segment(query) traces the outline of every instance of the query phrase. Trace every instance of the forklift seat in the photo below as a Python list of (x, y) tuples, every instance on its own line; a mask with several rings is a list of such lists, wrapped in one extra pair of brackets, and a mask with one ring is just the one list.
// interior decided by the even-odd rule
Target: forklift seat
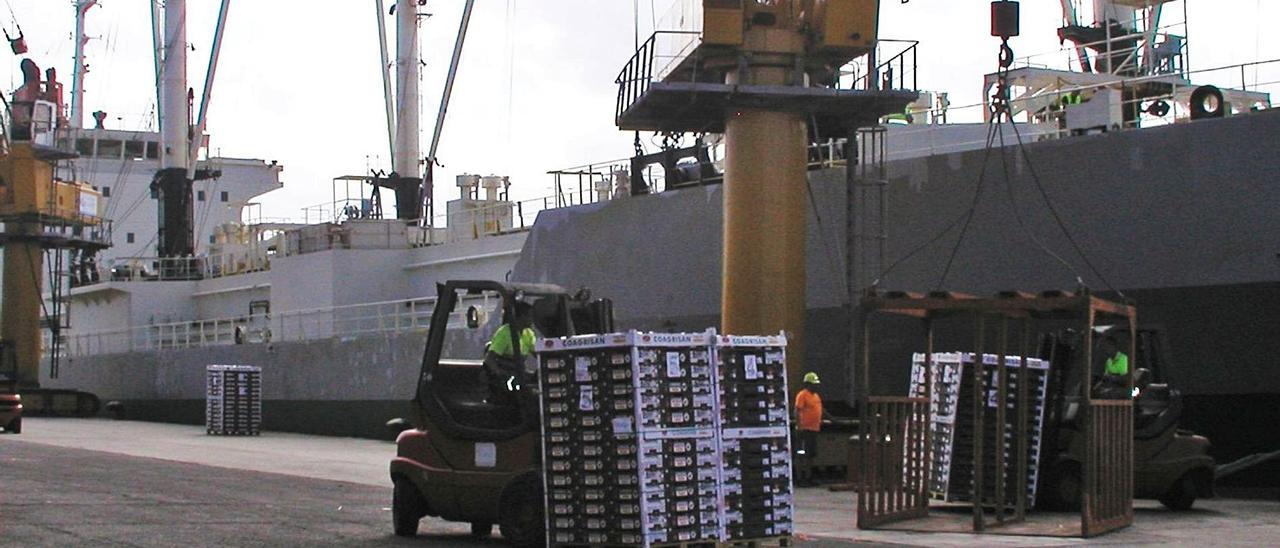
[(1154, 383), (1146, 386), (1139, 395), (1135, 403), (1135, 437), (1142, 440), (1155, 438), (1167, 430), (1176, 426), (1179, 420), (1183, 408), (1181, 394), (1167, 385)]
[(458, 423), (466, 427), (489, 429), (502, 429), (521, 422), (519, 408), (489, 402), (490, 390), (481, 360), (447, 360), (441, 359), (433, 374), (433, 391), (441, 401), (451, 417)]

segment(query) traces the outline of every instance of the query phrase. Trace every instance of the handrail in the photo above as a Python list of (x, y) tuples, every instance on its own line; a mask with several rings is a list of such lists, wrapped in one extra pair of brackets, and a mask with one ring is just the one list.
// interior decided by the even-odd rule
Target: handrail
[[(845, 74), (852, 74), (854, 79), (850, 89), (905, 90), (918, 91), (918, 51), (919, 41), (915, 40), (885, 39), (879, 39), (876, 44), (877, 54), (881, 44), (906, 44), (901, 51), (860, 76), (856, 75), (861, 65), (856, 62), (851, 63), (845, 66), (853, 68)], [(875, 88), (870, 85), (872, 78), (877, 78)]]
[[(70, 330), (62, 334), (60, 349), (50, 349), (51, 339), (46, 331), (43, 343), (46, 349), (59, 351), (62, 356), (77, 357), (149, 350), (198, 348), (210, 346), (315, 340), (356, 335), (418, 331), (428, 329), (436, 300), (435, 296), (421, 298), (304, 309), (275, 313), (151, 324), (127, 328), (81, 332)], [(494, 312), (497, 301), (489, 296), (467, 296), (451, 314), (449, 325), (453, 328), (465, 325), (467, 308), (474, 303), (486, 312)]]

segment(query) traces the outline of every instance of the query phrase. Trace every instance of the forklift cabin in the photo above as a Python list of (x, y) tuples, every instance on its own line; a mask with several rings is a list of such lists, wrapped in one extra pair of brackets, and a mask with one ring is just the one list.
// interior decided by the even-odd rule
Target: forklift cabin
[[(507, 283), (492, 281), (451, 281), (437, 285), (438, 295), (432, 315), (415, 397), (412, 401), (414, 424), (397, 437), (397, 455), (389, 465), (393, 486), (393, 519), (396, 535), (414, 536), (421, 517), (436, 516), (446, 520), (471, 523), (474, 536), (485, 537), (497, 523), (503, 536), (514, 545), (532, 545), (544, 543), (542, 481), (539, 462), (540, 431), (537, 404), (536, 362), (522, 353), (519, 329), (511, 329), (513, 355), (507, 359), (486, 351), (483, 344), (498, 327), (515, 317), (518, 302), (532, 309), (532, 326), (540, 338), (609, 332), (613, 328), (612, 305), (608, 299), (592, 299), (585, 289), (573, 294), (556, 285)], [(485, 369), (511, 372), (519, 389), (513, 398), (493, 398)], [(502, 317), (489, 317), (499, 311)]]

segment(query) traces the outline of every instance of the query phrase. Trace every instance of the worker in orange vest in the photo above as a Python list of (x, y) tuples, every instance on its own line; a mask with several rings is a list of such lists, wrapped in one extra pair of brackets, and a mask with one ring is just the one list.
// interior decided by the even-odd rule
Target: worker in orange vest
[(795, 431), (796, 481), (798, 485), (813, 485), (812, 473), (813, 461), (817, 455), (817, 436), (821, 429), (821, 424), (824, 413), (822, 400), (817, 391), (820, 385), (820, 379), (815, 372), (807, 372), (803, 378), (803, 389), (796, 395), (795, 404), (796, 426)]

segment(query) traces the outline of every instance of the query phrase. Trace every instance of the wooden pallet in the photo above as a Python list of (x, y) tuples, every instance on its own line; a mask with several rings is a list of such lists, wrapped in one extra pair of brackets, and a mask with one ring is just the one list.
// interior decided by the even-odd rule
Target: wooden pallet
[(722, 542), (718, 544), (718, 548), (755, 548), (778, 547), (788, 547), (793, 546), (794, 542), (792, 536), (779, 536), (777, 537), (771, 537), (752, 539), (744, 539)]
[[(652, 544), (650, 548), (759, 548), (792, 547), (794, 542), (791, 536), (772, 537), (751, 539), (741, 539), (721, 542), (713, 541), (696, 541)], [(580, 543), (552, 543), (551, 546), (557, 548), (635, 548), (641, 545), (632, 545), (612, 544), (596, 545)]]

